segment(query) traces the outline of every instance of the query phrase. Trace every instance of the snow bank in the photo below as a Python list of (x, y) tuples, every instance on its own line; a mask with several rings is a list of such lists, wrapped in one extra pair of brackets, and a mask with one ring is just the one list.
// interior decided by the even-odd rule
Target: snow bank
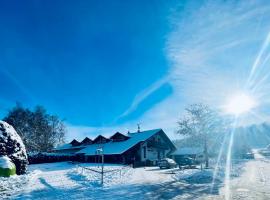
[(30, 183), (35, 180), (40, 172), (37, 170), (34, 171), (30, 173), (32, 174), (25, 174), (20, 176), (14, 175), (7, 178), (8, 177), (0, 177), (0, 199), (14, 199), (10, 197), (19, 194), (23, 192), (25, 188), (27, 188), (29, 184)]
[(10, 159), (6, 156), (0, 156), (0, 168), (7, 169), (11, 169), (15, 167), (15, 166)]

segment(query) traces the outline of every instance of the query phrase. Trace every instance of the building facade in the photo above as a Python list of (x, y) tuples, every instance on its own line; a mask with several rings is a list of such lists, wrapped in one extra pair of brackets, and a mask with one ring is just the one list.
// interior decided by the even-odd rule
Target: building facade
[(112, 163), (131, 164), (139, 166), (144, 165), (155, 165), (157, 161), (163, 158), (167, 157), (176, 150), (174, 145), (162, 129), (156, 129), (150, 130), (137, 132), (133, 133), (129, 133), (126, 135), (118, 132), (108, 138), (101, 135), (98, 136), (93, 140), (86, 138), (80, 143), (78, 143), (74, 140), (70, 143), (59, 147), (55, 149), (55, 153), (65, 153), (69, 152), (72, 154), (77, 156), (79, 161), (84, 162), (100, 162), (102, 156), (104, 156), (104, 162), (108, 163)]

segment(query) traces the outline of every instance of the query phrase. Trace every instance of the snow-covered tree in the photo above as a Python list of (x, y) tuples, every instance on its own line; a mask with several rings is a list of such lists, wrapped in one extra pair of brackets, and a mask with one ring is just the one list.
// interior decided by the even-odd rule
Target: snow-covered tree
[(226, 127), (227, 129), (226, 123), (218, 114), (218, 113), (211, 109), (207, 106), (202, 104), (193, 104), (185, 109), (186, 111), (185, 115), (178, 121), (178, 128), (177, 133), (181, 135), (187, 136), (190, 142), (192, 142), (191, 146), (196, 146), (203, 147), (204, 151), (206, 168), (209, 166), (209, 147), (212, 140), (217, 138), (217, 136), (221, 134), (226, 132)]
[(18, 175), (23, 174), (25, 173), (27, 169), (28, 161), (26, 152), (24, 144), (21, 138), (17, 133), (13, 127), (7, 123), (3, 121), (0, 121), (0, 156), (6, 156), (10, 158), (15, 165), (16, 167), (16, 172)]
[(64, 142), (65, 135), (66, 131), (65, 126), (62, 120), (60, 120), (57, 116), (53, 115), (49, 115), (46, 111), (42, 106), (37, 106), (33, 111), (23, 107), (18, 103), (8, 114), (3, 120), (5, 121), (14, 127), (22, 138), (29, 153), (30, 152), (45, 152), (51, 150), (55, 146), (59, 144)]

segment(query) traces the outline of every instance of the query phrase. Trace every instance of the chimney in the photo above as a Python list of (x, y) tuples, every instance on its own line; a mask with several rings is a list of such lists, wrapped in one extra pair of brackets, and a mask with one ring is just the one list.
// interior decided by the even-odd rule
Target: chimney
[(141, 130), (140, 123), (137, 124), (138, 129), (137, 132), (140, 133), (141, 132), (140, 128)]

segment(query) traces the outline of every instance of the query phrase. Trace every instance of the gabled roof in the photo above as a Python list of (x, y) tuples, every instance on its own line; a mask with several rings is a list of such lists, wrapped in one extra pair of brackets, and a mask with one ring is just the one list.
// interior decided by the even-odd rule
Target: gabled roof
[(103, 152), (105, 155), (112, 154), (121, 154), (125, 152), (137, 144), (145, 141), (154, 135), (158, 133), (162, 133), (166, 135), (162, 130), (163, 129), (156, 129), (152, 130), (144, 131), (138, 133), (138, 132), (130, 134), (132, 136), (127, 140), (119, 142), (110, 142), (102, 144), (96, 144), (90, 145), (76, 153), (79, 154), (92, 155), (96, 155), (96, 151), (97, 149), (102, 147), (103, 148)]
[(75, 149), (79, 149), (83, 148), (79, 145), (81, 145), (81, 143), (74, 139), (75, 140), (73, 140), (69, 143), (63, 144), (55, 148), (54, 150), (58, 150), (56, 151), (60, 150)]
[[(169, 152), (175, 151), (176, 149), (172, 142), (164, 132), (162, 129), (154, 129), (152, 130), (143, 131), (139, 132), (129, 133), (128, 136), (124, 135), (120, 133), (115, 133), (111, 138), (115, 135), (119, 135), (120, 134), (128, 138), (129, 139), (125, 140), (114, 142), (111, 140), (100, 135), (96, 137), (92, 144), (85, 144), (79, 143), (82, 145), (76, 146), (72, 146), (72, 143), (64, 144), (54, 149), (58, 151), (61, 150), (73, 149), (77, 149), (79, 154), (94, 155), (95, 155), (97, 149), (102, 147), (103, 149), (104, 154), (121, 154), (125, 152), (136, 145), (137, 144), (145, 141), (154, 135), (159, 133), (163, 137), (170, 148), (172, 150)], [(94, 141), (98, 141), (100, 139), (106, 139), (106, 143), (94, 143)]]
[(86, 137), (85, 139), (81, 141), (82, 146), (83, 145), (92, 144), (93, 142), (90, 138)]
[(69, 143), (73, 146), (77, 146), (81, 145), (81, 143), (74, 139), (75, 140), (73, 140)]
[(72, 146), (72, 144), (68, 143), (66, 144), (64, 144), (59, 146), (54, 149), (55, 150), (57, 151), (62, 150), (75, 149), (79, 149), (77, 150), (84, 148), (83, 146)]
[(109, 141), (109, 139), (101, 135), (98, 135), (93, 141), (94, 145), (96, 143), (100, 143), (98, 142), (103, 140), (107, 142)]
[(130, 138), (130, 137), (123, 134), (119, 132), (116, 132), (115, 134), (110, 137), (110, 138), (112, 141), (117, 140), (120, 138), (123, 138), (123, 140), (126, 140)]

